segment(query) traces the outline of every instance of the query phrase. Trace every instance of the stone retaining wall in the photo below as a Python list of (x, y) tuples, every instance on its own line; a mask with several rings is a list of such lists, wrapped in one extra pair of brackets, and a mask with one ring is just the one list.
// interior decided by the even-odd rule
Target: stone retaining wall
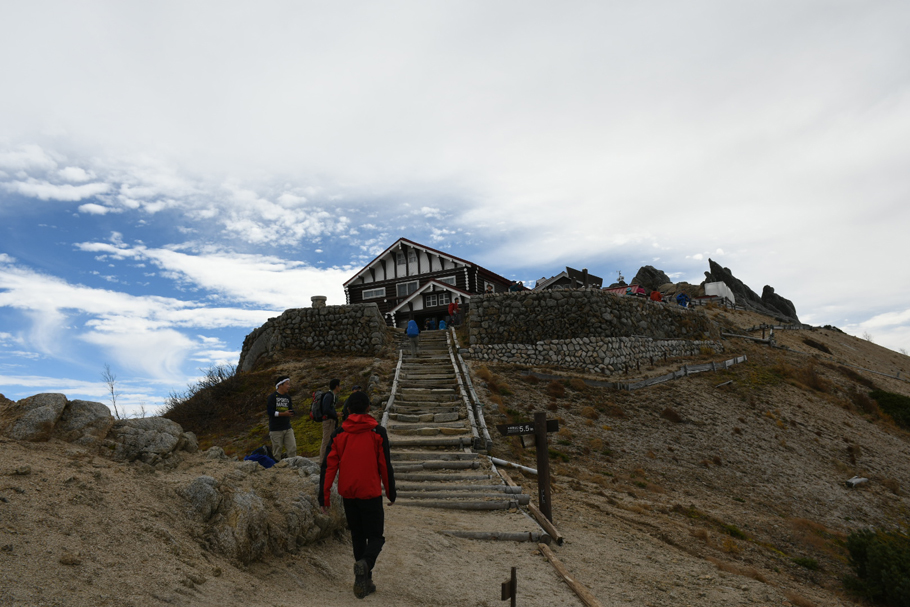
[(476, 361), (490, 361), (530, 365), (554, 366), (583, 370), (587, 372), (608, 375), (625, 372), (643, 363), (647, 364), (671, 358), (698, 355), (704, 353), (706, 349), (719, 354), (725, 349), (720, 341), (710, 340), (666, 340), (638, 337), (618, 337), (608, 338), (584, 337), (564, 340), (545, 340), (532, 344), (513, 343), (509, 344), (475, 345), (468, 349), (469, 356)]
[(260, 356), (287, 349), (315, 350), (373, 356), (389, 343), (391, 334), (376, 304), (372, 303), (307, 308), (288, 309), (281, 316), (269, 319), (264, 325), (250, 333), (245, 339), (237, 369), (243, 372), (251, 370)]
[(701, 310), (685, 309), (672, 304), (658, 303), (634, 297), (618, 296), (598, 290), (579, 289), (535, 292), (500, 293), (471, 298), (468, 322), (471, 346), (502, 344), (536, 344), (543, 341), (579, 338), (650, 337), (657, 339), (715, 339), (720, 337), (720, 332)]

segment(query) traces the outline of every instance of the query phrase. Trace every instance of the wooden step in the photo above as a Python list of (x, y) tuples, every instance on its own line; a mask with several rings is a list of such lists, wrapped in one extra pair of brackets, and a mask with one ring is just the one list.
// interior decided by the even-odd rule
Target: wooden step
[(392, 452), (391, 457), (392, 461), (405, 460), (475, 460), (480, 458), (477, 453), (452, 452), (428, 451), (409, 451), (407, 452)]
[(467, 491), (494, 492), (509, 494), (521, 494), (521, 487), (516, 487), (505, 485), (461, 485), (453, 483), (439, 484), (433, 484), (428, 482), (415, 484), (398, 483), (396, 478), (396, 488), (400, 491), (461, 491)]
[(492, 474), (468, 474), (462, 475), (456, 474), (428, 473), (424, 474), (416, 473), (404, 473), (400, 475), (396, 473), (395, 475), (396, 481), (415, 482), (440, 482), (471, 481), (488, 480), (492, 478)]

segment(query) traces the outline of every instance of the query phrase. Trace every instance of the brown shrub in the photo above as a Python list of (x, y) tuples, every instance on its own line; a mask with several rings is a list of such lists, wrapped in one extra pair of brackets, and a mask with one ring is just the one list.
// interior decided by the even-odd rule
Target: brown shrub
[(685, 420), (680, 414), (673, 409), (668, 407), (661, 413), (661, 417), (670, 421), (674, 423), (681, 423)]
[(611, 417), (620, 418), (625, 418), (626, 416), (624, 412), (618, 405), (613, 404), (609, 404), (602, 410), (605, 414)]
[(719, 570), (749, 578), (768, 584), (767, 579), (758, 571), (751, 567), (743, 567), (711, 557), (706, 557), (706, 560), (714, 564)]
[(587, 386), (583, 380), (578, 378), (571, 378), (568, 383), (570, 388), (576, 391), (583, 391), (587, 389)]
[(881, 484), (890, 490), (897, 496), (903, 495), (900, 484), (897, 480), (890, 478), (886, 478), (881, 480)]
[(566, 392), (565, 387), (562, 382), (556, 380), (552, 380), (547, 386), (545, 391), (547, 395), (556, 398), (561, 398), (565, 396)]
[(803, 338), (803, 343), (811, 347), (828, 354), (833, 354), (828, 347), (810, 338)]
[(791, 590), (784, 590), (784, 594), (787, 600), (796, 607), (817, 607), (817, 605), (812, 601), (802, 596)]
[(551, 411), (556, 411), (558, 408), (558, 404), (554, 401), (548, 402), (547, 409)]
[(491, 371), (485, 366), (480, 366), (475, 372), (478, 377), (486, 382), (489, 382), (493, 380), (493, 375)]
[(599, 413), (593, 407), (587, 406), (581, 410), (580, 415), (590, 420), (597, 420), (599, 417)]
[(535, 385), (539, 383), (539, 378), (533, 375), (529, 374), (521, 377), (522, 381), (532, 385)]

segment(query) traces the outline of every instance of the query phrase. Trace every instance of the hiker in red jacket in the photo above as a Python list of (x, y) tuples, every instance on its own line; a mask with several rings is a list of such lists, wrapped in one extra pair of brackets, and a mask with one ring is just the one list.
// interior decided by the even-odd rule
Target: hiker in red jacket
[(319, 503), (325, 513), (330, 505), (332, 486), (338, 474), (338, 493), (342, 496), (345, 514), (351, 533), (355, 561), (354, 570), (355, 576), (354, 593), (357, 598), (363, 598), (376, 590), (372, 577), (372, 569), (385, 542), (382, 491), (383, 485), (391, 507), (396, 499), (394, 476), (391, 464), (389, 440), (385, 429), (369, 414), (369, 399), (364, 392), (354, 392), (346, 403), (351, 413), (331, 437), (326, 455), (322, 462), (318, 498)]

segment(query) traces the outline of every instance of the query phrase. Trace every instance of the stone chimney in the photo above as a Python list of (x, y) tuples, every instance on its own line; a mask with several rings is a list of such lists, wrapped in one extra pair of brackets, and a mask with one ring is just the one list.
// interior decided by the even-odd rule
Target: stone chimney
[(322, 308), (326, 307), (327, 297), (322, 295), (311, 296), (312, 308)]

